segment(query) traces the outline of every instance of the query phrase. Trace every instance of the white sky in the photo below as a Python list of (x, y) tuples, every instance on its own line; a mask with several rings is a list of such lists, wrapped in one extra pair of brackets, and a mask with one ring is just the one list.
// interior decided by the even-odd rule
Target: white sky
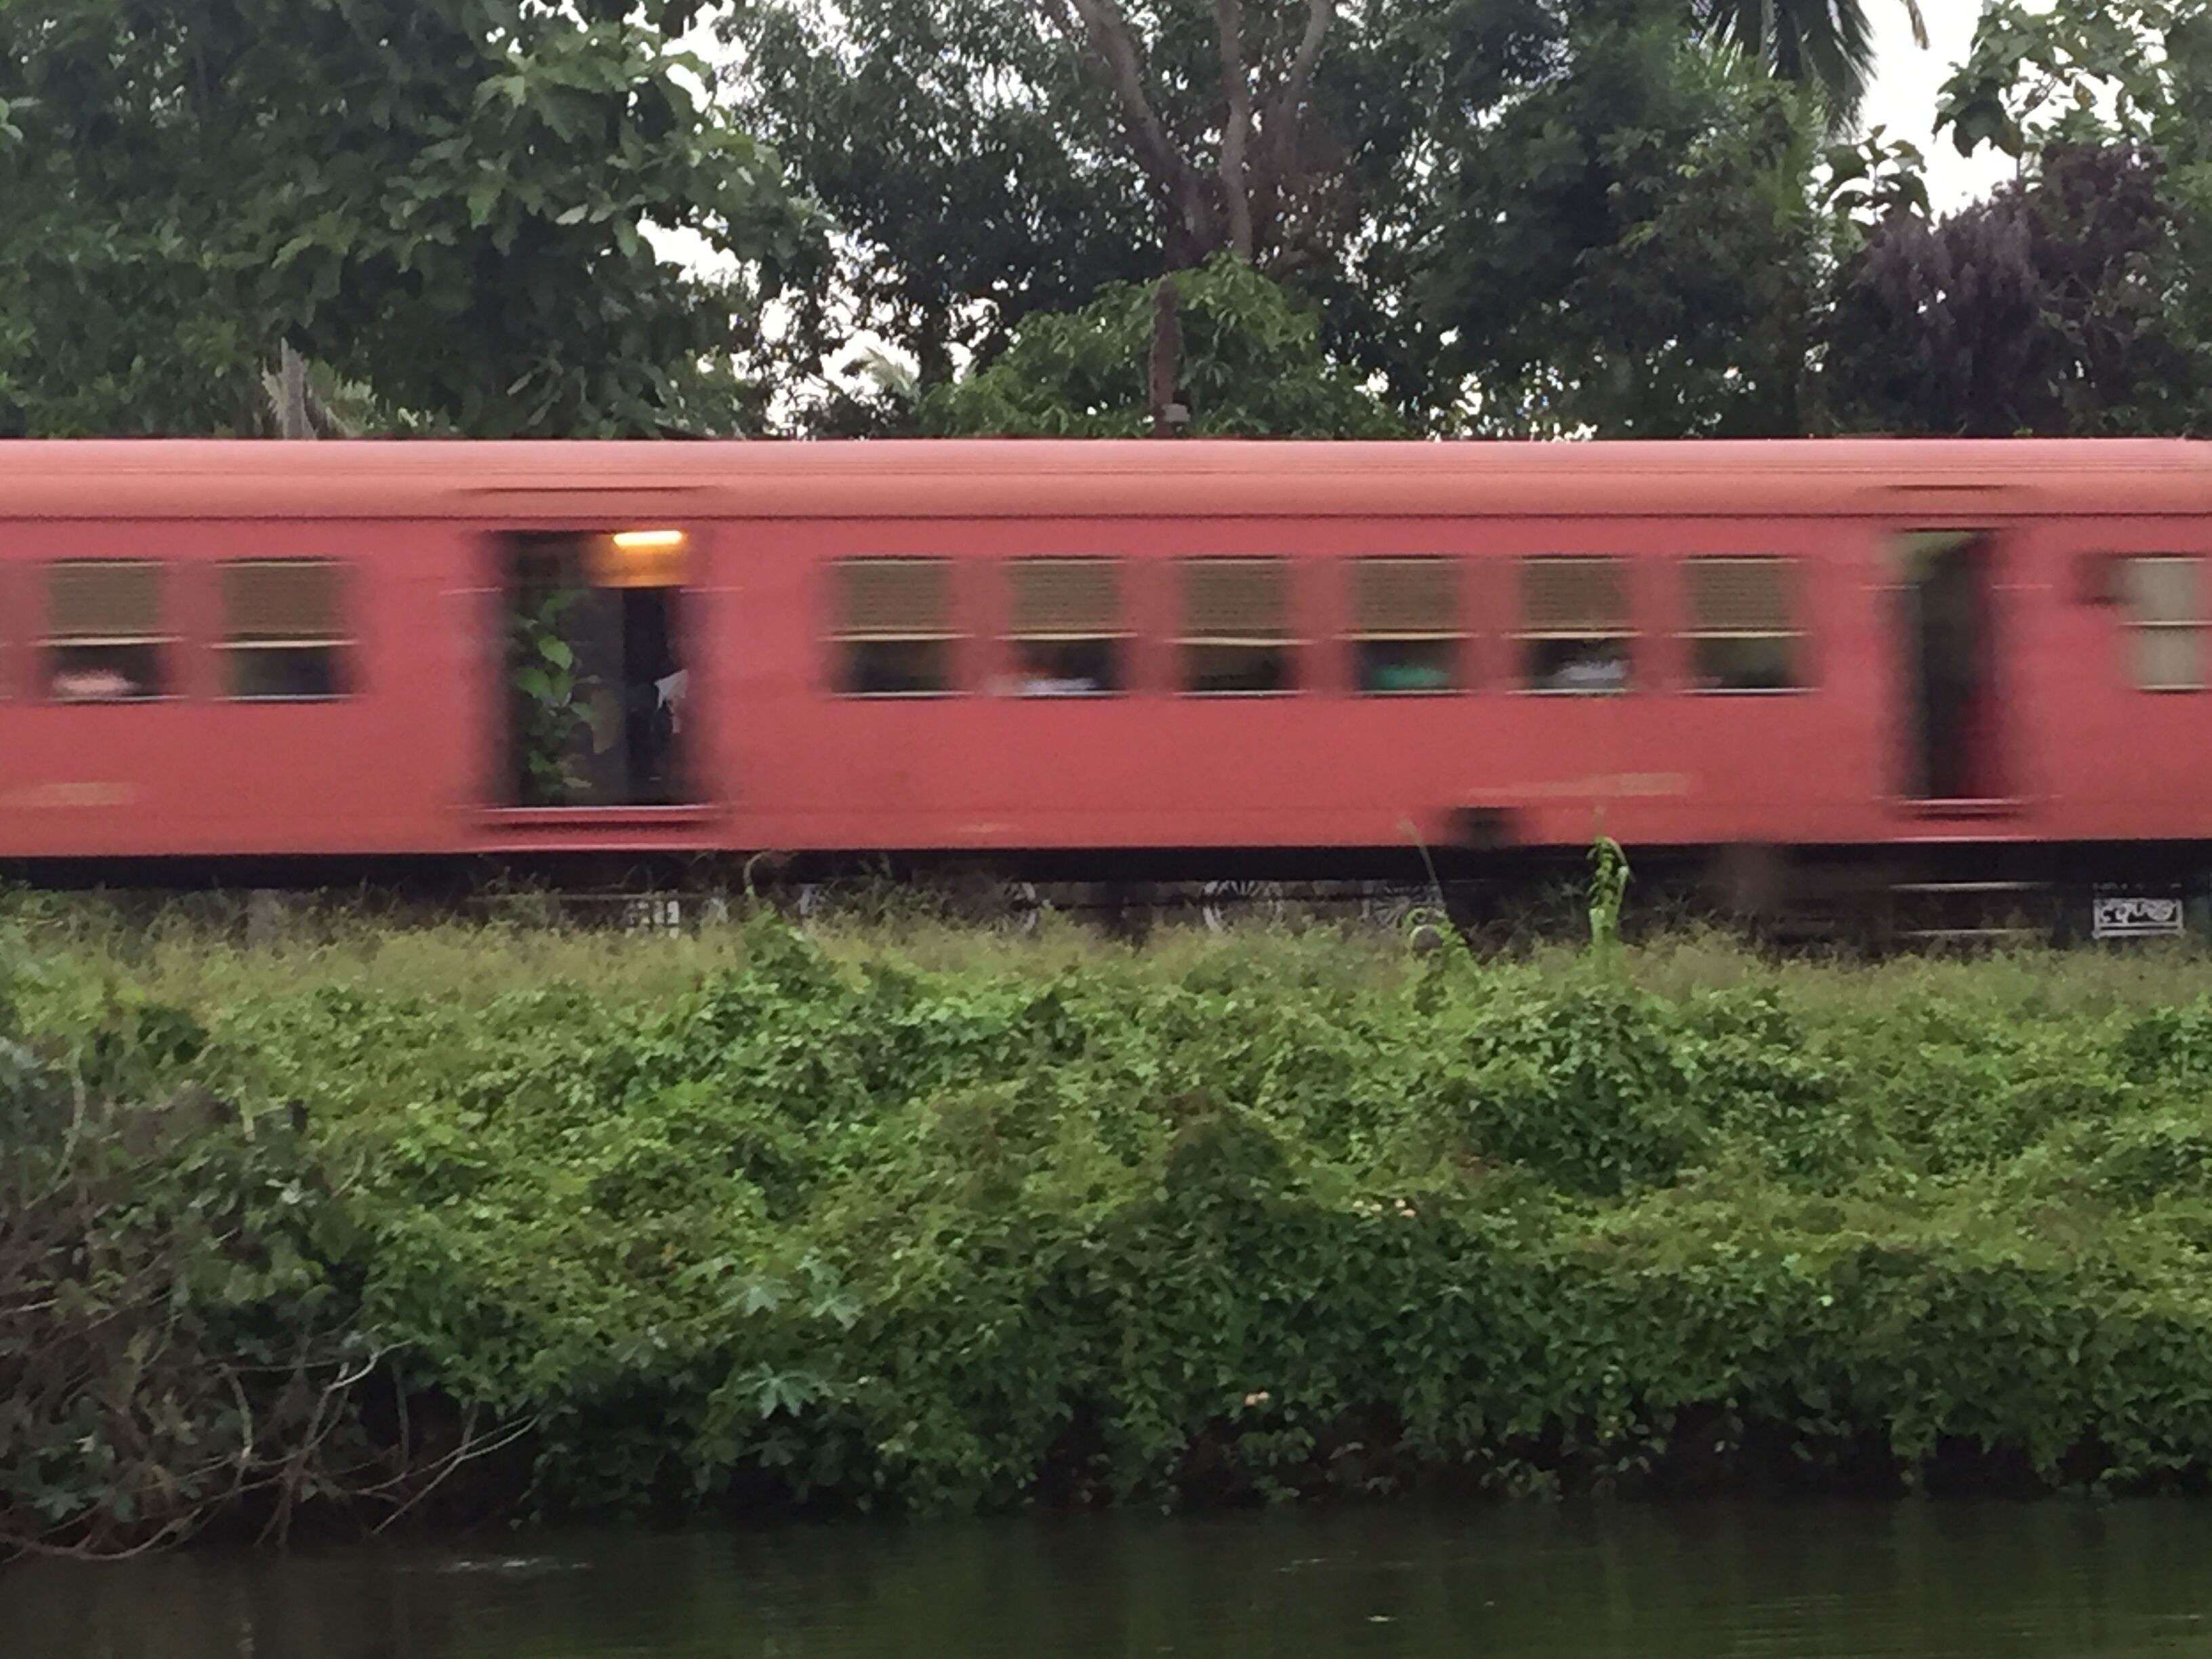
[(1944, 81), (1969, 51), (1981, 9), (1975, 0), (1922, 0), (1930, 44), (1924, 52), (1915, 46), (1903, 0), (1866, 0), (1876, 33), (1875, 77), (1862, 118), (1866, 127), (1884, 126), (1889, 137), (1917, 144), (1927, 157), (1930, 206), (1940, 215), (1980, 196), (2014, 171), (2011, 159), (1985, 149), (1971, 160), (1960, 157), (1948, 135), (1939, 141), (1931, 131), (1937, 94)]

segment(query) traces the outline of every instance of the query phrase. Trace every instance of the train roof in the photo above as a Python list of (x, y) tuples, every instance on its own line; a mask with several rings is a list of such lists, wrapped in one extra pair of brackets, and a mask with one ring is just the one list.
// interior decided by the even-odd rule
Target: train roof
[(342, 518), (611, 521), (643, 514), (687, 519), (1091, 517), (1319, 517), (1873, 515), (1942, 522), (1959, 514), (2199, 514), (2212, 510), (2212, 445), (2171, 439), (2049, 440), (1841, 439), (1577, 442), (994, 440), (668, 442), (140, 441), (11, 441), (0, 446), (0, 519)]

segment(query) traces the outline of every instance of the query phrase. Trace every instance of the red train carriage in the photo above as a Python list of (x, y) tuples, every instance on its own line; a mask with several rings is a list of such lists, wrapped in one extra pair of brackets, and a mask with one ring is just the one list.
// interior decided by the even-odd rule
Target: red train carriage
[(1260, 855), (1322, 871), (1425, 847), (1462, 863), (1586, 845), (1596, 828), (1651, 853), (1754, 848), (1954, 859), (1947, 880), (2045, 863), (2078, 874), (2150, 860), (2161, 881), (2189, 877), (2212, 833), (2204, 634), (2212, 460), (2181, 442), (1881, 441), (1564, 446), (1133, 443), (578, 445), (11, 443), (0, 477), (0, 859), (13, 862), (295, 858), (325, 860), (692, 852), (963, 855), (1061, 868), (1222, 867)]

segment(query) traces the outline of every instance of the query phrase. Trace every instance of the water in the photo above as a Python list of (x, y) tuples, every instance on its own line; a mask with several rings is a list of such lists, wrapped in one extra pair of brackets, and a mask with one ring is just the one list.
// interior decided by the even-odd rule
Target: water
[(1028, 1520), (988, 1526), (802, 1530), (721, 1535), (564, 1534), (437, 1550), (361, 1548), (282, 1559), (200, 1554), (94, 1569), (49, 1563), (0, 1571), (0, 1654), (9, 1659), (946, 1659), (1294, 1658), (1297, 1656), (1613, 1659), (1617, 1656), (1970, 1657), (2212, 1655), (2212, 1505), (1963, 1507), (1489, 1510), (1444, 1519), (1403, 1511), (1218, 1520)]

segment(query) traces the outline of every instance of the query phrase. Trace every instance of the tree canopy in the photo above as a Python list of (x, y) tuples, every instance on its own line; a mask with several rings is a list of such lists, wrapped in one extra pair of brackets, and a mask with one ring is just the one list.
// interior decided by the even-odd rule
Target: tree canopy
[(2190, 429), (2209, 389), (2204, 347), (2171, 303), (2188, 279), (2176, 253), (2176, 209), (2164, 194), (2164, 164), (2148, 149), (2117, 143), (2053, 145), (2033, 176), (1938, 222), (1904, 217), (1886, 227), (1841, 275), (1832, 325), (1833, 391), (1840, 406), (1880, 429), (1967, 435), (2109, 435)]
[[(292, 394), (331, 429), (541, 434), (1187, 431), (1644, 436), (1881, 431), (2196, 431), (2212, 403), (2212, 0), (1994, 0), (1942, 95), (1950, 139), (2019, 157), (2018, 179), (1959, 214), (1931, 215), (1917, 150), (1856, 126), (1879, 8), (1920, 17), (1912, 0), (20, 0), (0, 14), (0, 432), (269, 432), (275, 371), (304, 356)], [(664, 231), (715, 253), (713, 276), (655, 252)], [(720, 75), (680, 48), (712, 29), (732, 54)]]
[(2199, 431), (2212, 412), (2212, 175), (2204, 119), (2212, 112), (2212, 8), (2203, 0), (2062, 0), (2032, 9), (2015, 0), (1991, 0), (1970, 54), (1945, 86), (1940, 120), (1963, 152), (1990, 145), (2022, 161), (2022, 175), (1984, 201), (1932, 223), (1923, 215), (1893, 217), (1838, 274), (1831, 321), (1832, 374), (1839, 408), (1880, 429), (1930, 433), (2087, 434)]
[[(516, 0), (17, 0), (0, 13), (0, 94), (14, 135), (0, 161), (10, 222), (0, 238), (0, 380), (32, 430), (161, 433), (258, 429), (265, 422), (261, 377), (285, 341), (369, 387), (387, 406), (474, 434), (596, 434), (734, 424), (746, 404), (730, 365), (774, 286), (808, 256), (811, 222), (769, 154), (703, 97), (706, 69), (673, 47), (696, 7), (589, 0), (560, 11)], [(738, 279), (710, 283), (655, 255), (649, 226), (693, 231), (738, 262)]]
[[(1620, 281), (1631, 241), (1698, 262), (1689, 221), (1705, 213), (1727, 258), (1767, 258), (1780, 222), (1804, 209), (1804, 185), (1834, 109), (1856, 95), (1856, 57), (1814, 51), (1807, 41), (1867, 36), (1856, 0), (1725, 6), (1697, 0), (739, 0), (722, 25), (741, 52), (734, 92), (747, 122), (776, 145), (840, 225), (843, 258), (809, 316), (811, 344), (830, 352), (855, 322), (913, 355), (926, 386), (944, 382), (964, 357), (1002, 351), (1029, 315), (1076, 309), (1103, 289), (1233, 253), (1310, 308), (1331, 356), (1380, 383), (1401, 416), (1421, 425), (1448, 424), (1469, 374), (1527, 383), (1559, 342), (1546, 317)], [(1657, 343), (1715, 374), (1755, 295), (1736, 294), (1698, 325), (1702, 339)], [(1757, 417), (1687, 393), (1693, 428), (1787, 423), (1792, 399), (1777, 392)], [(1771, 356), (1804, 325), (1762, 319), (1753, 331)], [(1633, 337), (1605, 342), (1616, 365), (1644, 347)], [(1780, 257), (1784, 287), (1806, 275), (1795, 251)], [(1705, 206), (1692, 210), (1677, 182), (1686, 164)]]
[(1036, 313), (1020, 325), (1010, 347), (984, 369), (931, 390), (920, 404), (920, 430), (934, 434), (1109, 437), (1142, 434), (1156, 401), (1152, 375), (1172, 374), (1170, 398), (1195, 435), (1261, 436), (1287, 432), (1317, 437), (1371, 438), (1407, 435), (1407, 428), (1356, 376), (1326, 356), (1315, 319), (1241, 258), (1218, 254), (1205, 266), (1169, 279), (1170, 327), (1177, 345), (1173, 368), (1154, 363), (1163, 296), (1153, 285), (1118, 284), (1075, 313)]

